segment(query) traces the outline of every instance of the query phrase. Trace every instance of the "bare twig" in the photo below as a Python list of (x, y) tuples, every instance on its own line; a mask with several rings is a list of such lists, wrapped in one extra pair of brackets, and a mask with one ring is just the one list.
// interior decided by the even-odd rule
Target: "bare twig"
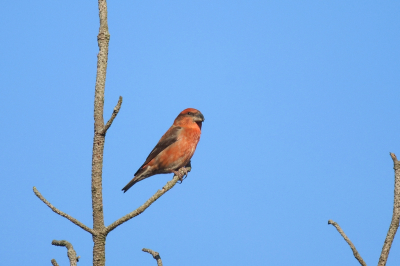
[(33, 187), (33, 190), (36, 196), (43, 202), (54, 212), (58, 214), (63, 217), (67, 218), (69, 220), (73, 223), (80, 227), (86, 231), (92, 234), (95, 234), (95, 232), (90, 228), (85, 225), (76, 219), (65, 213), (59, 210), (55, 207), (42, 196), (40, 192), (35, 188), (37, 187)]
[(154, 251), (150, 249), (143, 248), (142, 251), (146, 252), (152, 255), (154, 259), (156, 259), (157, 262), (157, 266), (161, 266), (163, 265), (162, 263), (161, 256), (160, 258), (159, 253)]
[(51, 262), (53, 266), (59, 266), (59, 265), (55, 259), (52, 259)]
[[(167, 182), (167, 184), (160, 190), (159, 190), (141, 206), (135, 210), (114, 222), (107, 227), (106, 228), (106, 234), (113, 230), (120, 225), (129, 220), (137, 216), (142, 213), (152, 204), (159, 198), (174, 186), (179, 181), (179, 177), (176, 175), (174, 175), (173, 179)], [(191, 167), (186, 167), (187, 172), (191, 172)]]
[(384, 243), (381, 254), (379, 259), (378, 266), (382, 266), (386, 265), (390, 249), (394, 239), (396, 233), (399, 226), (400, 216), (400, 163), (397, 159), (395, 153), (389, 153), (392, 159), (394, 164), (395, 175), (394, 190), (394, 196), (393, 213), (391, 223), (386, 237)]
[(123, 100), (121, 96), (120, 96), (117, 104), (114, 109), (110, 119), (108, 121), (104, 127), (101, 131), (100, 134), (106, 134), (107, 131), (113, 122), (119, 111), (121, 107), (122, 101)]
[(362, 266), (366, 266), (366, 264), (356, 249), (354, 245), (346, 235), (339, 225), (335, 222), (332, 220), (330, 220), (329, 219), (328, 224), (332, 224), (337, 230), (348, 244), (352, 250), (353, 252), (354, 257), (357, 259)]
[[(78, 262), (80, 257), (78, 257), (77, 258), (76, 253), (72, 245), (72, 244), (65, 240), (59, 240), (61, 241), (56, 240), (52, 240), (52, 245), (59, 246), (65, 246), (67, 249), (67, 254), (70, 262), (70, 266), (77, 266), (77, 262)], [(52, 262), (53, 264), (53, 259), (56, 264), (56, 262), (53, 258)]]

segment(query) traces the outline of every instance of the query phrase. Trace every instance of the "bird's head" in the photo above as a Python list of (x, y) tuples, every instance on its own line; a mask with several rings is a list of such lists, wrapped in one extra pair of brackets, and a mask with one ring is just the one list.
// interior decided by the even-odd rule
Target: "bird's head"
[(201, 130), (202, 122), (205, 120), (203, 115), (199, 110), (192, 108), (187, 108), (180, 113), (176, 119), (175, 118), (174, 124), (178, 126), (193, 126), (196, 124)]

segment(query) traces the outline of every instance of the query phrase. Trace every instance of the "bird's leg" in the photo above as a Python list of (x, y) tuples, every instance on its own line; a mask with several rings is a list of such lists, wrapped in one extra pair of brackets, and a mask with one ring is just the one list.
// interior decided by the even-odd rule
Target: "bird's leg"
[(183, 174), (180, 170), (180, 168), (178, 171), (172, 170), (173, 173), (177, 176), (178, 176), (178, 177), (180, 181), (181, 184), (183, 180)]
[(182, 170), (184, 174), (182, 178), (182, 182), (188, 175), (188, 172), (186, 168), (187, 167), (183, 167), (179, 170)]
[(172, 170), (173, 173), (178, 176), (179, 180), (180, 180), (180, 184), (181, 184), (183, 180), (187, 177), (188, 173), (187, 169), (185, 168), (187, 167), (180, 167), (182, 168), (178, 169), (178, 171), (176, 171)]
[(183, 175), (181, 179), (180, 178), (181, 184), (185, 178), (186, 180), (187, 175), (188, 177), (188, 172), (186, 168), (187, 167), (183, 167), (179, 169), (179, 173), (180, 171)]

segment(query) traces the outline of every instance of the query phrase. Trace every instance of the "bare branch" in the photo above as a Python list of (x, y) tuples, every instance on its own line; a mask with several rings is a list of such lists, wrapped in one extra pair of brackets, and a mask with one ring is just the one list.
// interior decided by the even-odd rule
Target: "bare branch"
[(52, 258), (51, 262), (53, 266), (59, 266), (59, 265), (54, 258), (53, 260)]
[(161, 266), (163, 265), (162, 263), (161, 256), (160, 258), (159, 253), (154, 251), (150, 249), (143, 248), (142, 251), (146, 252), (152, 255), (154, 259), (156, 259), (157, 262), (157, 266)]
[[(56, 240), (52, 240), (52, 245), (59, 246), (65, 246), (67, 249), (67, 254), (70, 262), (70, 266), (77, 266), (77, 262), (78, 262), (80, 257), (78, 257), (77, 258), (76, 253), (72, 245), (72, 244), (65, 240), (59, 240), (61, 241)], [(56, 261), (53, 258), (52, 262), (53, 264), (53, 260)]]
[(367, 266), (367, 264), (365, 263), (360, 255), (356, 249), (354, 245), (346, 235), (339, 225), (335, 222), (333, 220), (329, 220), (328, 223), (328, 224), (332, 224), (334, 226), (344, 239), (349, 245), (353, 252), (354, 257), (357, 259), (362, 266)]
[(117, 104), (114, 109), (110, 119), (108, 121), (104, 127), (101, 131), (100, 134), (106, 134), (107, 131), (113, 122), (119, 111), (120, 110), (123, 98), (120, 96)]
[(103, 156), (105, 140), (105, 134), (101, 132), (105, 129), (103, 113), (104, 109), (104, 98), (106, 77), (108, 56), (110, 35), (108, 30), (107, 13), (107, 4), (106, 0), (98, 0), (98, 6), (100, 23), (99, 32), (97, 38), (99, 50), (97, 57), (97, 68), (95, 89), (94, 110), (94, 130), (95, 132), (93, 140), (92, 162), (91, 187), (92, 197), (93, 229), (97, 235), (93, 235), (93, 240), (94, 244), (93, 249), (93, 266), (105, 266), (105, 236), (103, 232), (105, 228), (104, 222), (102, 183)]
[(390, 249), (394, 239), (396, 233), (399, 226), (400, 218), (400, 163), (397, 159), (396, 155), (393, 153), (389, 153), (393, 161), (395, 173), (394, 196), (393, 213), (391, 223), (386, 237), (383, 245), (381, 254), (379, 259), (378, 266), (382, 266), (386, 265)]
[(80, 227), (86, 231), (94, 235), (95, 233), (92, 229), (88, 227), (76, 219), (65, 213), (59, 210), (55, 207), (42, 196), (40, 192), (35, 188), (37, 187), (33, 187), (33, 190), (36, 196), (43, 202), (54, 212), (58, 214), (63, 217), (67, 218), (69, 220), (73, 223)]
[[(179, 177), (176, 175), (174, 175), (173, 179), (167, 182), (167, 184), (160, 190), (159, 190), (141, 206), (135, 210), (114, 222), (107, 227), (106, 228), (106, 234), (107, 234), (113, 230), (118, 226), (142, 213), (152, 204), (159, 198), (174, 186), (179, 181)], [(191, 167), (186, 167), (187, 172), (191, 172)]]

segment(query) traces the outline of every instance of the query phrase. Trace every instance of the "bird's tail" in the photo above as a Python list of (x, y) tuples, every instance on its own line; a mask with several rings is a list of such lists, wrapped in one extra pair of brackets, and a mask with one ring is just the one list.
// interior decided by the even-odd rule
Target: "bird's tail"
[(134, 177), (122, 190), (124, 193), (128, 190), (135, 184), (140, 181), (148, 177), (148, 176), (142, 173), (143, 174), (140, 174)]

